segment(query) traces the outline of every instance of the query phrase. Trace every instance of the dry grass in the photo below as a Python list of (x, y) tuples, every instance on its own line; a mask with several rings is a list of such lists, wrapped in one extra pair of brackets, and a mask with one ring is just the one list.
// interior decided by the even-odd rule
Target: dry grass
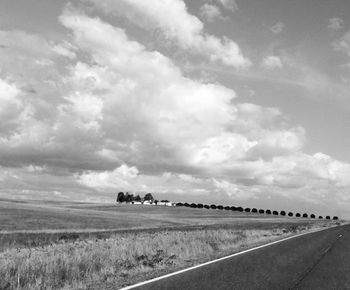
[(102, 240), (89, 240), (61, 243), (33, 248), (9, 249), (0, 254), (0, 289), (105, 289), (110, 286), (119, 287), (147, 278), (188, 266), (272, 240), (306, 229), (306, 227), (296, 223), (283, 228), (238, 230), (234, 229), (215, 229), (184, 231), (165, 231), (153, 233), (126, 233), (112, 236)]

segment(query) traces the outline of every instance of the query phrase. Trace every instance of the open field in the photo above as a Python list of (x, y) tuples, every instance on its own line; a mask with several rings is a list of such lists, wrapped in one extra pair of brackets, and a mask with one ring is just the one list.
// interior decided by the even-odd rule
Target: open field
[(0, 289), (106, 289), (124, 286), (148, 278), (189, 266), (286, 236), (312, 229), (335, 225), (335, 221), (326, 221), (268, 216), (220, 210), (214, 210), (153, 206), (42, 202), (17, 202), (6, 200), (0, 200), (0, 277), (5, 277), (1, 280)]

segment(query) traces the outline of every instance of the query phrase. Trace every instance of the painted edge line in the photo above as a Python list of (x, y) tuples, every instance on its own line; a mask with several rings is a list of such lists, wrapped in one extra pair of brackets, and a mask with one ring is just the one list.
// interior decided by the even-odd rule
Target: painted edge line
[(239, 252), (226, 256), (213, 260), (200, 264), (187, 268), (174, 272), (161, 276), (135, 284), (122, 288), (119, 289), (122, 290), (127, 290), (132, 289), (160, 280), (173, 276), (189, 271), (208, 265), (221, 261), (237, 256), (262, 248), (288, 240), (309, 234), (324, 231), (335, 227), (331, 227), (324, 229), (320, 229), (308, 232), (295, 235), (287, 237), (282, 239), (258, 246)]

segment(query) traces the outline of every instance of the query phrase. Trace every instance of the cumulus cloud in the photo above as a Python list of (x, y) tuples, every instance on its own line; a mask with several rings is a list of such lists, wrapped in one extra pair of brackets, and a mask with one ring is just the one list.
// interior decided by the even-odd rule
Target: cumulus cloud
[[(227, 37), (219, 38), (204, 32), (204, 25), (198, 18), (188, 12), (186, 5), (182, 0), (177, 0), (153, 1), (151, 6), (147, 2), (131, 0), (114, 1), (108, 0), (101, 1), (89, 0), (85, 0), (92, 3), (98, 8), (103, 10), (104, 12), (127, 18), (131, 22), (145, 29), (162, 31), (165, 38), (174, 41), (179, 47), (197, 54), (206, 56), (212, 61), (237, 68), (245, 68), (250, 66), (250, 60), (243, 56), (238, 44)], [(223, 1), (224, 5), (229, 5), (230, 1)]]
[(328, 28), (333, 30), (338, 31), (342, 29), (345, 23), (343, 19), (336, 17), (335, 18), (331, 18), (329, 19)]
[(212, 22), (216, 20), (217, 19), (222, 17), (220, 10), (216, 5), (205, 3), (200, 9), (200, 15), (209, 22)]
[(268, 69), (282, 68), (282, 62), (280, 58), (281, 57), (275, 56), (268, 56), (263, 59), (262, 64), (263, 68)]
[(270, 27), (271, 32), (275, 34), (279, 34), (282, 33), (285, 27), (285, 24), (282, 22), (276, 22), (275, 24)]

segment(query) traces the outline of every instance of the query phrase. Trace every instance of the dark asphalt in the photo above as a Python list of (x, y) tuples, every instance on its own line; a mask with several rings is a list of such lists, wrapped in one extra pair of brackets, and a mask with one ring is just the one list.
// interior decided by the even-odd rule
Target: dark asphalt
[(341, 289), (350, 289), (350, 224), (298, 237), (221, 261), (161, 280), (135, 288), (139, 290), (162, 290), (179, 289), (183, 290), (192, 289), (245, 289), (318, 289), (336, 290)]

